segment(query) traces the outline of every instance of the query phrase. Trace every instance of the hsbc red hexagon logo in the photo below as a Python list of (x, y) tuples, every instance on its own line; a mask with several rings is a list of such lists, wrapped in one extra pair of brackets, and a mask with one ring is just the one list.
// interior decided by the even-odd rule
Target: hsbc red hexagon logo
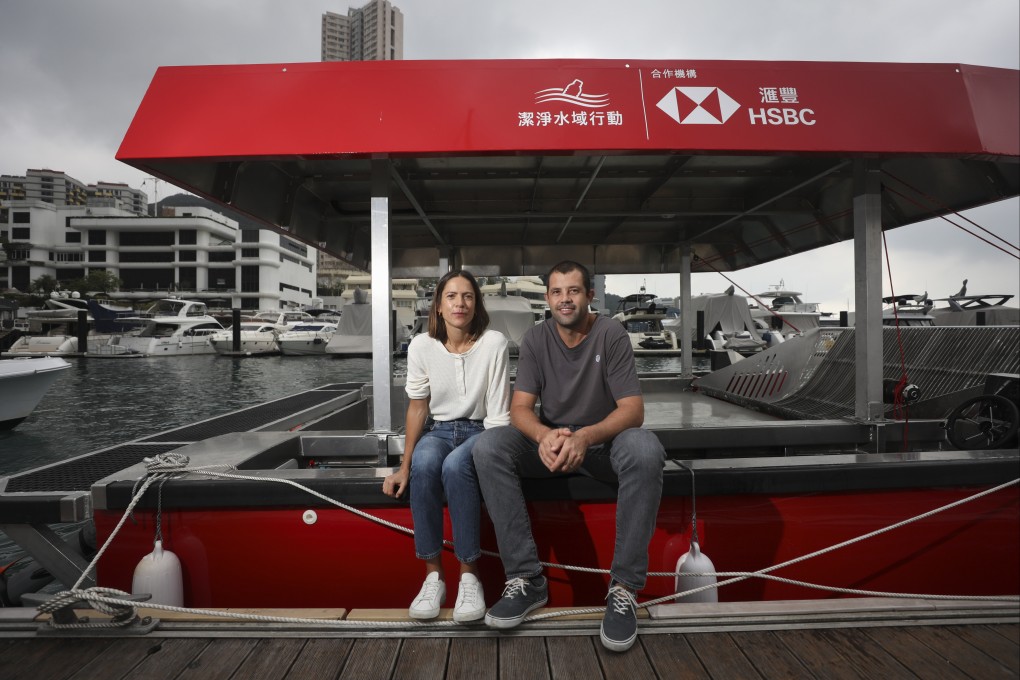
[(672, 89), (655, 105), (680, 124), (724, 124), (741, 106), (718, 87), (677, 86)]

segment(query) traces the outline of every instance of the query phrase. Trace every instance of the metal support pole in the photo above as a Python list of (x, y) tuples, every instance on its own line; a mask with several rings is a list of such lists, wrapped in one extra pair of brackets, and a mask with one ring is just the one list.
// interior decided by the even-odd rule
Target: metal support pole
[(854, 217), (855, 299), (855, 418), (864, 421), (881, 420), (883, 411), (882, 394), (883, 360), (882, 325), (882, 270), (881, 187), (879, 162), (873, 159), (855, 160), (853, 211)]
[(389, 198), (389, 187), (390, 163), (387, 159), (372, 159), (371, 210), (371, 255), (372, 355), (373, 387), (372, 400), (374, 433), (381, 435), (393, 432), (391, 397), (393, 390), (393, 335), (391, 325), (391, 311), (392, 305), (389, 220), (390, 213)]
[(681, 321), (681, 362), (682, 376), (686, 378), (693, 378), (693, 356), (692, 352), (693, 346), (692, 338), (696, 337), (693, 330), (695, 323), (695, 316), (691, 299), (691, 264), (692, 252), (690, 246), (685, 245), (681, 247), (680, 268), (680, 286), (681, 292), (680, 299)]

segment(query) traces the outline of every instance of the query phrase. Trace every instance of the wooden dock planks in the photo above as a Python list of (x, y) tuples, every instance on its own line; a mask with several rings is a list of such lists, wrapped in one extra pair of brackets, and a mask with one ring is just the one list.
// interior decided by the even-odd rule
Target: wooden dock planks
[(646, 678), (741, 680), (791, 678), (1017, 678), (1020, 665), (1020, 625), (998, 624), (904, 626), (643, 634), (629, 652), (617, 655), (603, 649), (597, 635), (464, 637), (304, 637), (291, 635), (236, 637), (50, 638), (46, 637), (0, 638), (0, 680), (72, 679), (107, 680), (133, 678), (297, 680), (306, 678), (378, 680), (514, 680), (588, 680), (609, 679), (642, 680)]

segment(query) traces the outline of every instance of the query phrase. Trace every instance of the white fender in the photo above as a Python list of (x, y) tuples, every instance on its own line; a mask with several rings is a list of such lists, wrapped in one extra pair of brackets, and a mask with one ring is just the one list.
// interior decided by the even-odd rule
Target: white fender
[(143, 557), (135, 568), (132, 585), (132, 594), (151, 594), (151, 602), (175, 606), (183, 606), (183, 583), (181, 563), (179, 559), (173, 552), (163, 549), (162, 541), (156, 540), (153, 551)]
[[(675, 581), (676, 592), (683, 592), (711, 584), (715, 584), (717, 580), (715, 576), (695, 576), (695, 574), (715, 572), (714, 564), (706, 555), (701, 552), (697, 541), (692, 541), (688, 552), (681, 556), (677, 564), (676, 570), (679, 574)], [(709, 588), (696, 593), (676, 598), (676, 602), (703, 602), (714, 603), (718, 602), (718, 588)]]

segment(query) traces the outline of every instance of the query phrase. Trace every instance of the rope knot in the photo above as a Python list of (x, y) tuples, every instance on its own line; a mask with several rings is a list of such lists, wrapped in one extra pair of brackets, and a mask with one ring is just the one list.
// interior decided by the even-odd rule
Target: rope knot
[[(95, 587), (84, 590), (75, 590), (61, 591), (45, 602), (39, 605), (38, 609), (41, 613), (54, 615), (59, 611), (72, 608), (76, 604), (82, 602), (87, 603), (93, 610), (112, 616), (111, 626), (121, 626), (131, 622), (136, 618), (134, 606), (126, 602), (112, 602), (125, 597), (130, 597), (129, 593), (116, 589), (99, 587)], [(50, 624), (56, 627), (61, 626), (53, 619)]]
[(189, 463), (189, 458), (182, 454), (172, 451), (165, 453), (159, 454), (155, 456), (143, 458), (147, 473), (151, 475), (179, 471), (183, 471)]

